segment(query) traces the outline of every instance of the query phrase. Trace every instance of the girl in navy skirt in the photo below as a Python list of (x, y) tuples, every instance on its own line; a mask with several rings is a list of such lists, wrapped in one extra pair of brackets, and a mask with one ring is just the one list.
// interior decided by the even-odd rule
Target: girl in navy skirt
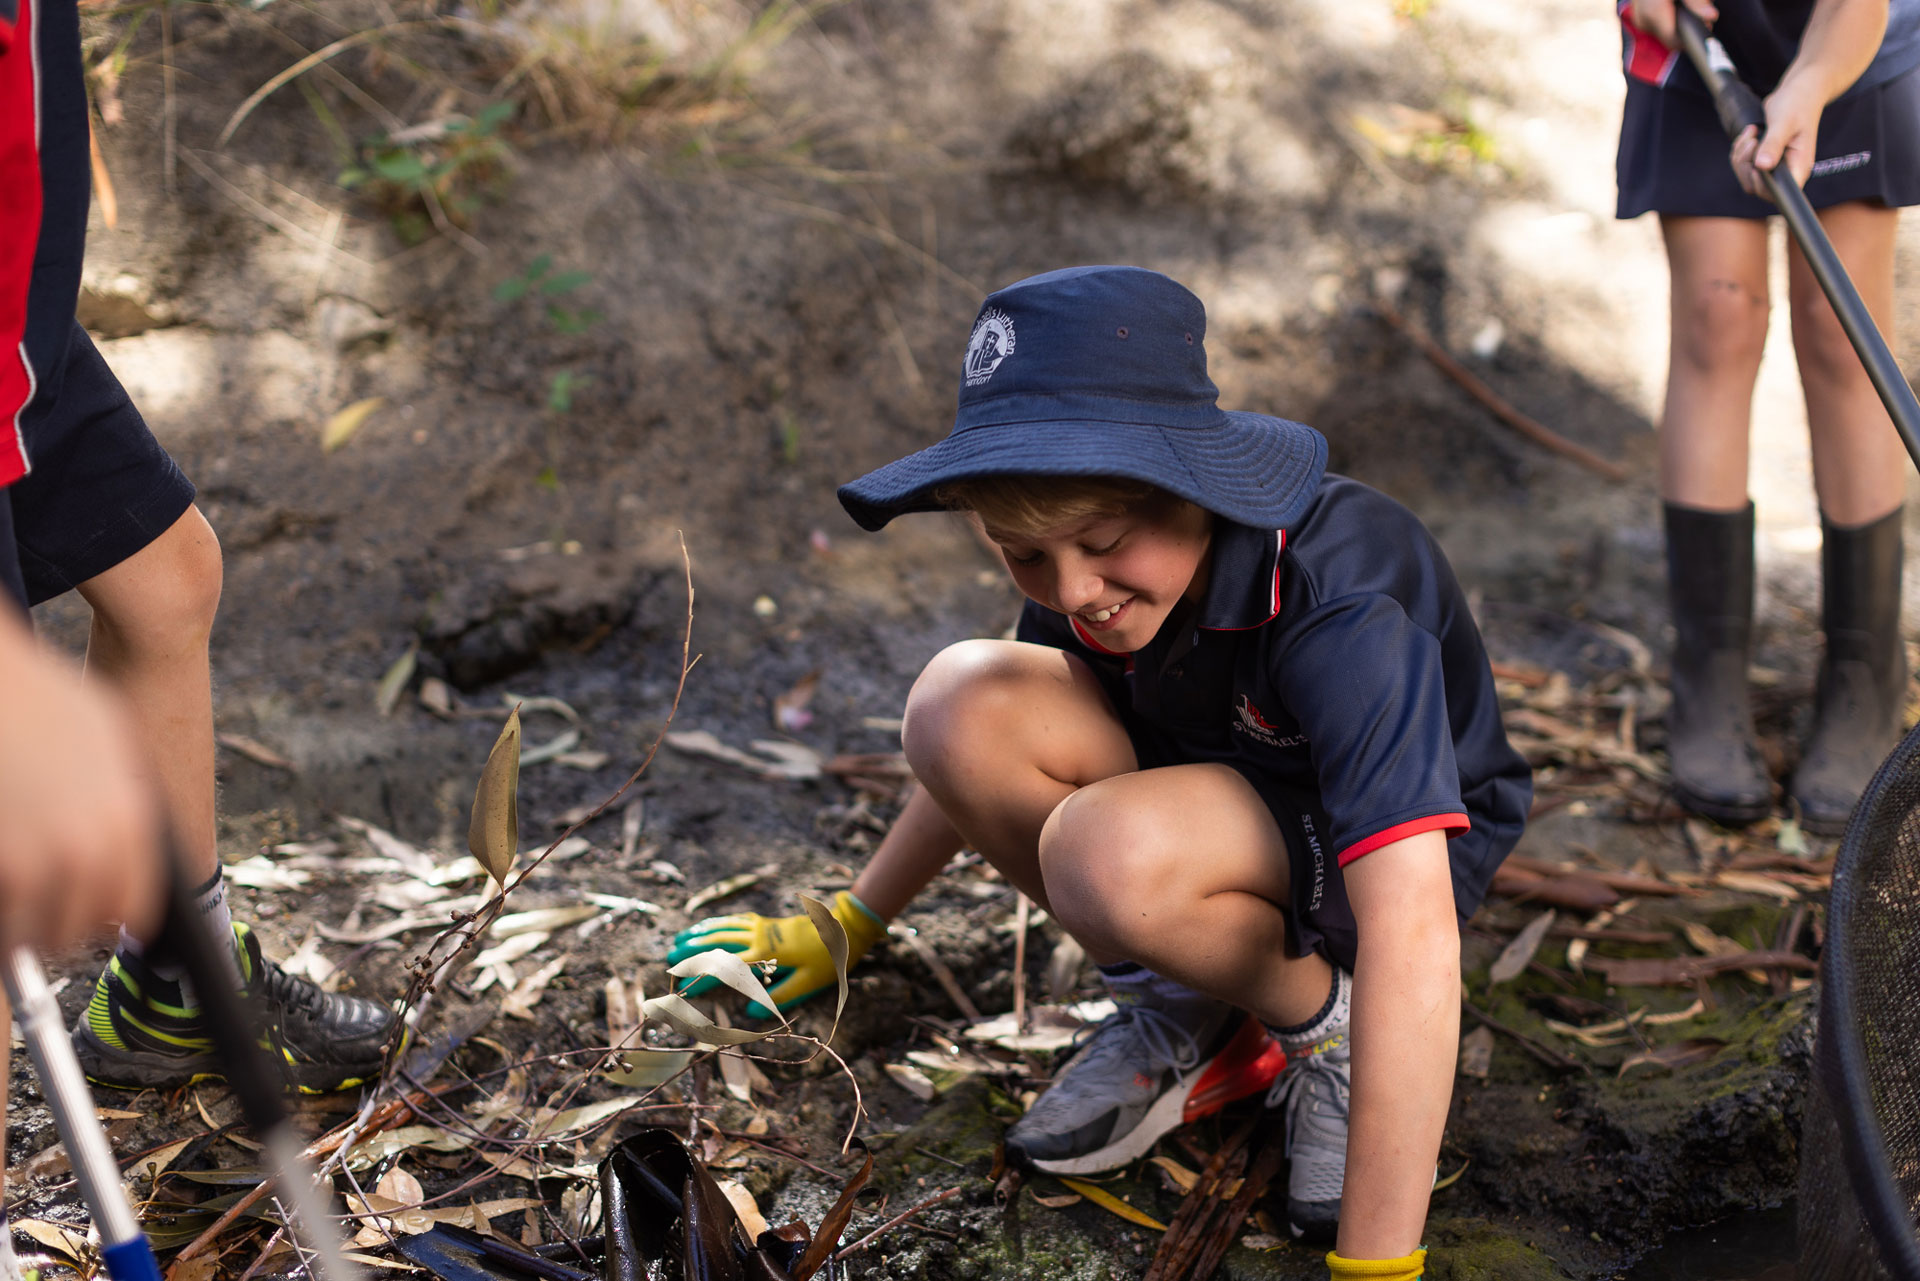
[[(1676, 792), (1687, 809), (1725, 823), (1752, 823), (1772, 809), (1772, 788), (1756, 743), (1747, 682), (1754, 576), (1754, 514), (1747, 492), (1749, 416), (1768, 320), (1768, 202), (1761, 173), (1783, 163), (1801, 184), (1880, 329), (1890, 335), (1897, 209), (1920, 202), (1920, 0), (1704, 0), (1683, 0), (1724, 45), (1743, 79), (1765, 98), (1766, 129), (1745, 131), (1729, 152), (1707, 89), (1675, 44), (1675, 0), (1620, 0), (1628, 89), (1618, 156), (1619, 218), (1658, 213), (1671, 270), (1671, 362), (1661, 428), (1660, 485), (1666, 524), (1670, 602), (1676, 629), (1668, 732)], [(1787, 789), (1807, 830), (1836, 835), (1899, 731), (1906, 676), (1899, 633), (1905, 452), (1866, 374), (1796, 245), (1788, 241), (1792, 339), (1805, 396), (1822, 529), (1824, 653), (1812, 731)]]

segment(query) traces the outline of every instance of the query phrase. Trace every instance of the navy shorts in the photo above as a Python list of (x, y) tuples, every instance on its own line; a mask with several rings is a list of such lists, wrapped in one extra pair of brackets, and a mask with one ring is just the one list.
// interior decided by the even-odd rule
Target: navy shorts
[(155, 438), (84, 330), (76, 322), (58, 387), (42, 389), (20, 421), (30, 470), (24, 478), (0, 490), (0, 594), (28, 607), (58, 595), (117, 565), (148, 546), (184, 514), (193, 501), (195, 489)]
[[(1629, 77), (1616, 166), (1618, 186), (1617, 218), (1632, 218), (1648, 211), (1678, 216), (1765, 218), (1776, 211), (1773, 205), (1741, 190), (1729, 162), (1730, 145), (1705, 87), (1689, 62), (1681, 59), (1663, 88)], [(1804, 189), (1815, 209), (1856, 201), (1870, 201), (1897, 208), (1920, 204), (1920, 67), (1830, 105), (1821, 117), (1814, 170)]]

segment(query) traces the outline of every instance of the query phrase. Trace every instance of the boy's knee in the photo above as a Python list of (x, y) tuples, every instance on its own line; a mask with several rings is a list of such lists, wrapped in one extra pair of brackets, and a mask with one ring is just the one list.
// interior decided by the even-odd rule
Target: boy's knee
[(1132, 948), (1142, 903), (1162, 902), (1173, 892), (1181, 873), (1181, 843), (1175, 818), (1149, 807), (1129, 803), (1122, 789), (1095, 783), (1068, 796), (1048, 818), (1041, 835), (1039, 857), (1052, 911), (1070, 933), (1123, 951)]
[(1730, 370), (1759, 365), (1769, 324), (1767, 299), (1733, 280), (1715, 279), (1692, 286), (1676, 298), (1673, 341), (1676, 357), (1701, 370)]
[(211, 631), (223, 588), (223, 557), (217, 536), (198, 509), (191, 506), (172, 526), (145, 548), (82, 590), (102, 623), (129, 636), (163, 642), (205, 638)]
[(1008, 654), (1009, 642), (993, 640), (967, 640), (947, 647), (930, 661), (910, 690), (902, 727), (902, 748), (916, 771), (935, 763), (957, 739), (972, 739), (994, 719), (1012, 713), (1020, 705), (1014, 693), (1020, 685), (1019, 664)]

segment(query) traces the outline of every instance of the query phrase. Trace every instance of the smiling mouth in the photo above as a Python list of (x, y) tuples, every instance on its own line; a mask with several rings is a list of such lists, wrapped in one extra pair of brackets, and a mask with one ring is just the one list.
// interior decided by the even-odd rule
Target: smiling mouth
[(1132, 598), (1128, 598), (1113, 605), (1101, 609), (1083, 612), (1080, 616), (1085, 621), (1096, 624), (1103, 624), (1110, 621), (1131, 603)]

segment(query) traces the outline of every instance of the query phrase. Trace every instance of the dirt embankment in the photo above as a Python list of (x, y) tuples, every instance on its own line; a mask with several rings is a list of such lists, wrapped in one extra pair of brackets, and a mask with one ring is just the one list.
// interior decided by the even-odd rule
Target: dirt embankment
[[(1651, 228), (1609, 223), (1615, 41), (1606, 7), (1556, 0), (1492, 15), (1421, 3), (970, 0), (948, 4), (853, 1), (810, 15), (647, 4), (656, 61), (607, 28), (570, 32), (527, 4), (484, 21), (416, 5), (188, 9), (162, 34), (123, 16), (100, 28), (93, 63), (130, 35), (101, 142), (119, 214), (90, 244), (88, 318), (224, 538), (228, 580), (215, 647), (220, 731), (271, 747), (291, 769), (231, 750), (221, 763), (230, 860), (362, 818), (451, 858), (504, 693), (565, 699), (581, 722), (531, 717), (530, 742), (577, 731), (585, 758), (528, 768), (522, 805), (527, 841), (614, 789), (657, 737), (676, 687), (687, 614), (681, 535), (694, 577), (693, 670), (675, 722), (739, 745), (770, 735), (774, 699), (816, 678), (796, 740), (821, 755), (884, 752), (911, 678), (942, 644), (1005, 627), (1017, 598), (959, 525), (931, 517), (862, 537), (834, 503), (834, 484), (938, 436), (952, 407), (952, 370), (981, 294), (1020, 275), (1072, 263), (1123, 260), (1168, 271), (1208, 301), (1214, 372), (1227, 404), (1300, 418), (1328, 433), (1335, 466), (1406, 500), (1436, 531), (1480, 602), (1496, 659), (1569, 676), (1586, 718), (1618, 719), (1609, 673), (1633, 665), (1586, 617), (1661, 644), (1649, 410), (1658, 391), (1662, 273)], [(1613, 1077), (1624, 1051), (1568, 1074), (1501, 1042), (1486, 1082), (1463, 1077), (1443, 1166), (1468, 1174), (1435, 1197), (1436, 1276), (1605, 1276), (1671, 1229), (1788, 1195), (1804, 1052), (1803, 997), (1748, 999), (1734, 985), (1711, 1020), (1720, 1055)], [(594, 851), (553, 866), (523, 892), (540, 907), (600, 892), (663, 904), (580, 941), (531, 1020), (502, 1024), (512, 1055), (577, 1049), (605, 1035), (608, 977), (665, 986), (657, 964), (690, 890), (774, 864), (726, 907), (791, 911), (791, 888), (843, 885), (891, 809), (830, 779), (785, 784), (668, 751), (641, 782), (646, 821), (636, 844), (611, 819), (586, 829)], [(926, 965), (899, 943), (858, 971), (840, 1048), (864, 1086), (896, 1206), (967, 1171), (968, 1191), (868, 1264), (885, 1276), (1125, 1275), (1151, 1238), (1089, 1208), (996, 1207), (982, 1174), (996, 1128), (1048, 1061), (923, 1104), (884, 1071), (959, 1014)], [(241, 890), (283, 955), (307, 940), (372, 991), (397, 991), (408, 947), (312, 937), (381, 919), (389, 882), (320, 873), (303, 891)], [(1011, 1006), (1012, 899), (976, 868), (944, 878), (910, 918), (982, 1012)], [(1699, 870), (1684, 834), (1606, 770), (1528, 837), (1527, 854)], [(1527, 414), (1630, 469), (1618, 486), (1527, 445), (1466, 398), (1369, 310), (1383, 268), (1405, 276), (1397, 306)], [(773, 1068), (760, 1106), (819, 1155), (849, 1109), (844, 1081)], [(773, 1212), (812, 1212), (826, 1181), (773, 1160), (742, 1176)], [(1560, 979), (1528, 975), (1491, 1015), (1539, 1037)], [(1230, 1255), (1233, 1275), (1310, 1276), (1315, 1256), (1295, 1248)], [(376, 710), (377, 683), (412, 648), (418, 671), (390, 716)], [(1479, 968), (1528, 917), (1510, 907), (1481, 921)], [(324, 451), (321, 432), (344, 408), (379, 398), (346, 443)], [(43, 610), (43, 629), (77, 646), (85, 620), (71, 601)], [(352, 43), (255, 102), (268, 77), (344, 38)], [(472, 715), (436, 716), (413, 697), (432, 676)], [(1788, 619), (1773, 642), (1790, 681), (1807, 674)], [(1043, 925), (1027, 953), (1035, 993), (1058, 933)], [(1627, 749), (1658, 751), (1657, 682), (1646, 682), (1646, 739)], [(1166, 1217), (1173, 1199), (1143, 1178), (1134, 1193)], [(1537, 960), (1565, 974), (1564, 939)]]

